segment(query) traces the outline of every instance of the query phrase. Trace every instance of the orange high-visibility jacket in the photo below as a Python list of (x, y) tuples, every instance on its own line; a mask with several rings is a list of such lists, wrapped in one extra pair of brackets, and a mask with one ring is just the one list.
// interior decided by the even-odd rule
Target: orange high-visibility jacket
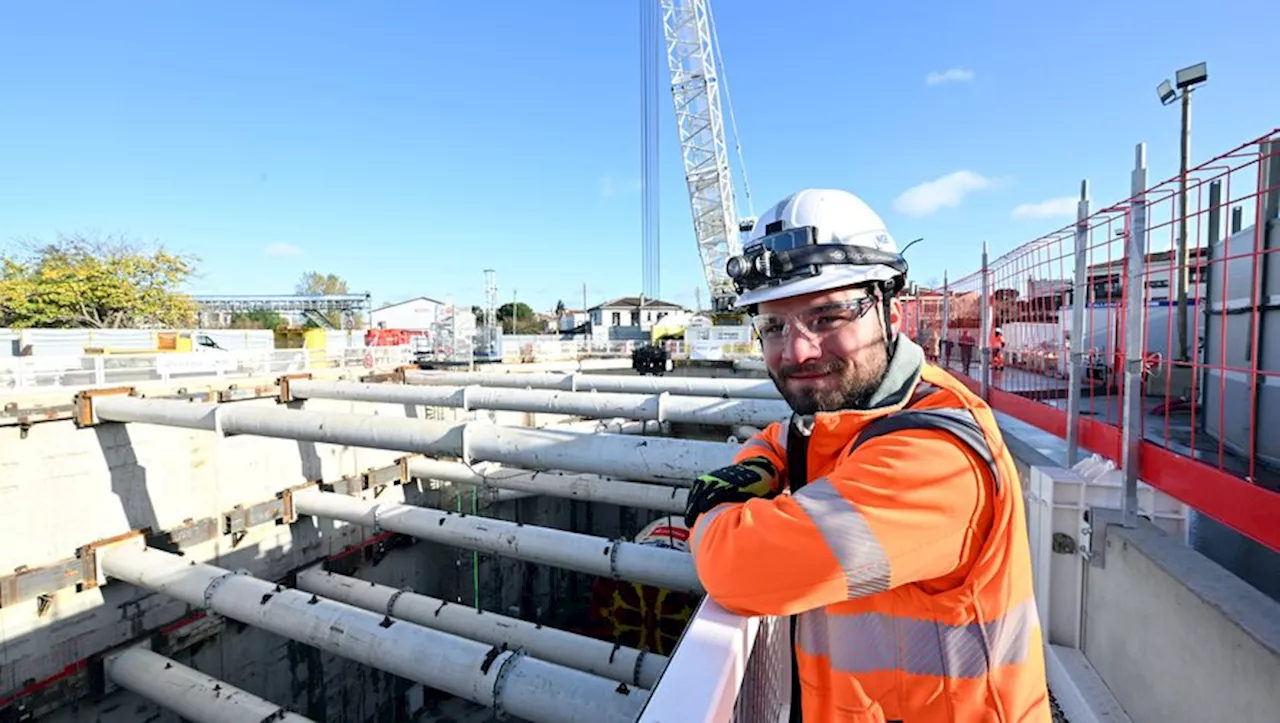
[[(804, 721), (944, 723), (1050, 721), (1040, 626), (1036, 609), (1019, 476), (988, 405), (937, 366), (924, 365), (910, 392), (896, 403), (869, 411), (855, 410), (815, 414), (807, 453), (807, 485), (794, 494), (720, 505), (700, 517), (694, 528), (691, 548), (699, 576), (710, 598), (739, 615), (797, 615), (796, 644)], [(967, 409), (983, 432), (987, 450), (979, 451), (944, 430), (908, 428), (868, 438), (849, 452), (860, 432), (870, 421), (903, 408), (914, 394), (911, 409)], [(763, 456), (785, 469), (787, 428), (776, 422), (745, 444), (737, 459)]]

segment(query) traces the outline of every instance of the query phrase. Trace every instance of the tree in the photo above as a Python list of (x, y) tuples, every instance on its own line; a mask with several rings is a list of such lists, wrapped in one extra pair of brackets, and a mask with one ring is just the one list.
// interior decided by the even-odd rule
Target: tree
[[(543, 327), (541, 322), (536, 316), (531, 308), (523, 302), (516, 302), (515, 307), (515, 318), (514, 333), (521, 334), (538, 334), (543, 332)], [(512, 333), (512, 303), (508, 302), (500, 306), (497, 311), (497, 316), (499, 323), (508, 333)]]
[[(299, 279), (295, 288), (295, 293), (300, 296), (316, 296), (347, 295), (349, 291), (346, 281), (335, 274), (322, 274), (314, 270), (303, 274)], [(321, 313), (329, 322), (333, 328), (339, 329), (344, 328), (341, 312), (335, 311)], [(309, 326), (318, 326), (312, 321)]]
[(303, 274), (297, 283), (295, 293), (304, 296), (331, 295), (345, 295), (349, 293), (348, 286), (345, 280), (334, 274), (322, 274), (318, 272), (312, 271)]
[(186, 328), (195, 325), (195, 303), (178, 289), (195, 273), (196, 257), (168, 252), (162, 246), (148, 250), (141, 243), (125, 238), (109, 237), (101, 239), (77, 234), (62, 236), (51, 244), (28, 243), (25, 256), (0, 256), (0, 324), (18, 328), (46, 327), (63, 328)]
[(230, 328), (237, 329), (275, 329), (282, 326), (288, 326), (288, 321), (275, 311), (261, 309), (245, 312), (239, 312), (232, 315)]

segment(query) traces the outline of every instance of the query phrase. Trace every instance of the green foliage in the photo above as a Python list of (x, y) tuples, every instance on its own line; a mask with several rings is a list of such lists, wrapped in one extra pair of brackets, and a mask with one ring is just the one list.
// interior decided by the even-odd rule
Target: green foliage
[(230, 328), (237, 329), (275, 329), (279, 327), (285, 327), (289, 325), (287, 320), (275, 311), (261, 309), (232, 314)]
[[(516, 302), (515, 307), (515, 319), (514, 334), (539, 334), (544, 332), (543, 324), (536, 316), (531, 307), (523, 302)], [(500, 324), (507, 333), (512, 333), (512, 303), (508, 302), (497, 309), (497, 317)]]
[(178, 290), (194, 273), (196, 260), (193, 256), (171, 253), (160, 247), (148, 251), (136, 242), (117, 238), (97, 239), (71, 234), (49, 244), (28, 244), (27, 254), (0, 256), (0, 325), (21, 328), (43, 327), (66, 328), (181, 328), (195, 325), (195, 306), (190, 298)]
[(296, 286), (295, 293), (299, 295), (345, 295), (349, 293), (348, 286), (345, 280), (334, 274), (323, 274), (313, 271), (302, 274)]
[[(345, 295), (350, 293), (347, 282), (335, 274), (323, 274), (313, 271), (302, 274), (295, 288), (295, 294), (302, 296), (316, 296)], [(333, 328), (343, 329), (343, 313), (335, 311), (322, 313), (329, 322)], [(303, 328), (315, 328), (320, 325), (308, 318)]]

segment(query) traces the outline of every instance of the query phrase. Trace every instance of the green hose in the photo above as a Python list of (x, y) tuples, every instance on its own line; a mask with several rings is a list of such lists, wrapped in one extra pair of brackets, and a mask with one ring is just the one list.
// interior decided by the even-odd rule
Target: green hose
[[(481, 610), (479, 595), (478, 553), (479, 552), (473, 550), (473, 600), (477, 611)], [(478, 486), (472, 486), (472, 494), (471, 499), (472, 505), (472, 516), (478, 516)]]
[[(462, 504), (461, 495), (456, 484), (452, 486), (455, 494), (455, 509), (458, 514), (462, 514), (463, 509)], [(459, 582), (455, 576), (455, 583)], [(461, 601), (461, 596), (458, 596), (459, 602)]]

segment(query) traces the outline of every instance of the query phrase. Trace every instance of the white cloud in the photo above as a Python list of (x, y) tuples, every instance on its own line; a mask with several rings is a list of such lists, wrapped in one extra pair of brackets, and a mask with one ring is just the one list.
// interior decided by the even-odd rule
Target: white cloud
[(301, 248), (293, 244), (278, 242), (269, 244), (264, 249), (265, 253), (270, 256), (289, 256), (300, 255), (302, 252)]
[(973, 80), (975, 73), (971, 70), (959, 67), (953, 67), (941, 72), (931, 72), (927, 74), (925, 80), (926, 84), (931, 86), (936, 85), (955, 82), (968, 82)]
[(959, 170), (930, 181), (925, 182), (908, 189), (895, 199), (894, 206), (897, 211), (912, 216), (924, 216), (932, 214), (942, 208), (953, 208), (959, 206), (964, 197), (974, 192), (984, 190), (993, 186), (993, 181), (977, 173), (966, 170)]
[(600, 185), (600, 192), (603, 197), (610, 198), (640, 192), (642, 187), (642, 182), (640, 178), (621, 179), (611, 174), (607, 174), (601, 178)]
[(1078, 198), (1066, 196), (1033, 203), (1024, 203), (1017, 206), (1012, 213), (1012, 217), (1016, 219), (1048, 219), (1074, 216), (1077, 212)]

